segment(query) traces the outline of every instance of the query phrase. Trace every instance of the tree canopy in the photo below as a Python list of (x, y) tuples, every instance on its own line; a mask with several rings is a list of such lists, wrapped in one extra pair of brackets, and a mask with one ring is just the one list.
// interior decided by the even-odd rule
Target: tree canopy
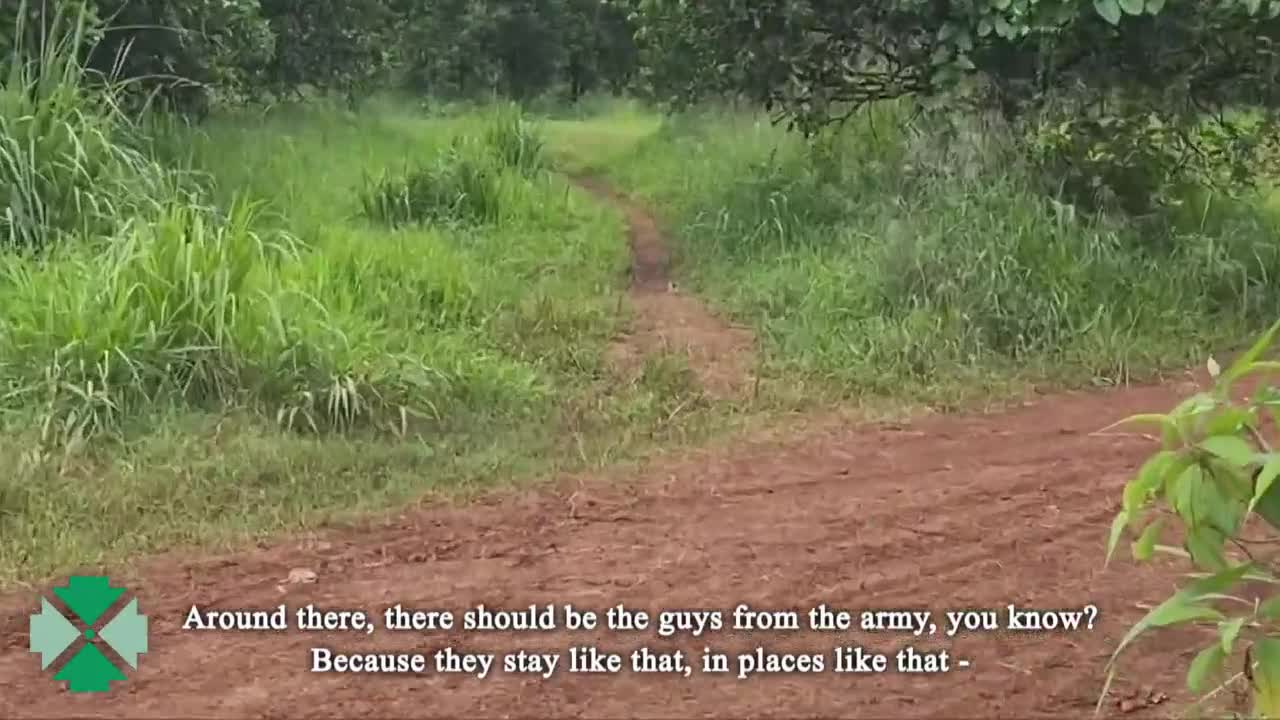
[[(762, 106), (809, 135), (877, 101), (911, 96), (959, 118), (967, 110), (995, 111), (1018, 123), (1025, 150), (1070, 192), (1083, 199), (1109, 187), (1134, 213), (1145, 213), (1171, 198), (1171, 188), (1187, 181), (1231, 186), (1251, 179), (1263, 145), (1276, 142), (1277, 89), (1280, 85), (1280, 0), (866, 0), (852, 3), (823, 0), (320, 0), (302, 5), (286, 0), (204, 0), (174, 4), (157, 0), (79, 0), (107, 23), (89, 59), (95, 69), (131, 77), (141, 99), (158, 95), (176, 109), (201, 112), (212, 103), (286, 97), (309, 89), (341, 93), (353, 101), (374, 88), (398, 88), (437, 97), (500, 95), (525, 100), (549, 94), (572, 100), (594, 91), (630, 92), (680, 105), (729, 96)], [(30, 31), (36, 32), (47, 5), (24, 5)], [(0, 24), (14, 24), (19, 10), (0, 10)]]
[(967, 80), (976, 80), (1007, 115), (1023, 112), (1062, 94), (1128, 98), (1168, 111), (1209, 112), (1227, 105), (1273, 105), (1280, 68), (1274, 46), (1280, 35), (1280, 3), (1273, 0), (1219, 0), (1195, 3), (1160, 0), (879, 0), (851, 3), (828, 0), (623, 0), (628, 6), (668, 96), (679, 103), (711, 93), (737, 93), (764, 104), (809, 131), (871, 102), (904, 96), (935, 97), (960, 89)]

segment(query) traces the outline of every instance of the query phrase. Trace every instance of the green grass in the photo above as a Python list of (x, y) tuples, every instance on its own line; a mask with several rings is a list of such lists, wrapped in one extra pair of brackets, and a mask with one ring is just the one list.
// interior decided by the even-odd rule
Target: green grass
[(597, 167), (659, 208), (676, 236), (675, 260), (686, 285), (759, 333), (772, 373), (842, 391), (845, 397), (893, 395), (949, 405), (959, 397), (1004, 390), (1010, 382), (1113, 384), (1202, 361), (1205, 355), (1246, 340), (1280, 313), (1280, 243), (1273, 196), (1251, 203), (1190, 204), (1177, 226), (1158, 228), (1115, 217), (1083, 217), (1037, 192), (1030, 174), (994, 128), (966, 127), (948, 143), (941, 127), (925, 127), (921, 136), (904, 129), (906, 110), (886, 105), (812, 148), (756, 116), (711, 110), (648, 120), (657, 130), (636, 136), (645, 122), (630, 111), (584, 123), (570, 150), (580, 166)]
[[(354, 113), (321, 103), (220, 115), (195, 130), (164, 122), (131, 123), (101, 137), (113, 150), (128, 142), (138, 167), (162, 180), (91, 227), (32, 224), (53, 239), (44, 255), (10, 254), (0, 257), (1, 456), (11, 470), (0, 481), (0, 586), (174, 546), (231, 543), (395, 507), (430, 493), (463, 491), (544, 472), (618, 461), (656, 443), (679, 442), (713, 427), (711, 413), (671, 414), (691, 388), (657, 372), (620, 386), (603, 365), (603, 349), (620, 324), (627, 255), (621, 218), (549, 172), (540, 129), (509, 106), (486, 107), (458, 117), (428, 117), (390, 99)], [(407, 212), (395, 217), (377, 212), (379, 192), (391, 209), (407, 196)], [(425, 171), (435, 184), (422, 193), (411, 179)], [(101, 112), (88, 108), (81, 118), (98, 123)]]
[[(966, 128), (954, 138), (932, 126), (920, 137), (903, 129), (901, 110), (887, 106), (813, 147), (755, 117), (721, 110), (662, 118), (631, 102), (603, 101), (537, 122), (509, 104), (430, 114), (402, 98), (370, 102), (357, 112), (321, 101), (221, 113), (194, 130), (163, 117), (128, 118), (61, 56), (69, 42), (29, 66), (9, 60), (0, 106), (0, 187), (13, 199), (0, 271), (0, 456), (10, 471), (0, 477), (0, 587), (178, 546), (239, 546), (253, 539), (395, 509), (431, 494), (469, 491), (549, 472), (617, 463), (657, 446), (692, 442), (771, 408), (842, 398), (953, 404), (976, 395), (997, 396), (1021, 381), (1116, 383), (1164, 367), (1178, 367), (1251, 335), (1280, 311), (1275, 197), (1249, 203), (1196, 202), (1162, 230), (1115, 217), (1082, 217), (1044, 197), (994, 128)], [(754, 329), (763, 341), (770, 392), (746, 410), (696, 402), (696, 379), (682, 356), (653, 356), (633, 383), (619, 383), (604, 363), (604, 349), (626, 318), (622, 295), (628, 261), (621, 216), (573, 188), (553, 170), (605, 173), (652, 203), (673, 228), (681, 281)]]
[(551, 119), (544, 124), (549, 142), (549, 152), (554, 156), (557, 166), (569, 172), (582, 172), (601, 171), (625, 159), (634, 151), (636, 144), (659, 129), (661, 121), (658, 116), (634, 103), (613, 101), (608, 103), (593, 103), (591, 114), (571, 119)]

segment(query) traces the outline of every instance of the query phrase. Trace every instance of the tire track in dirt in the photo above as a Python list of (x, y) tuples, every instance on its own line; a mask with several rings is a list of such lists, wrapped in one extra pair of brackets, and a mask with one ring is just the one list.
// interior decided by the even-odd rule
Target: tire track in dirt
[(628, 331), (610, 346), (610, 360), (629, 378), (637, 376), (646, 359), (663, 352), (684, 354), (705, 393), (718, 400), (739, 398), (751, 387), (754, 362), (754, 338), (748, 329), (731, 325), (709, 311), (700, 301), (677, 290), (669, 275), (670, 255), (666, 242), (652, 214), (598, 178), (591, 176), (573, 176), (572, 182), (624, 214), (632, 259), (628, 297), (633, 315)]
[[(37, 608), (33, 592), (0, 597), (0, 671), (6, 679), (0, 717), (236, 718), (251, 717), (532, 717), (655, 718), (688, 717), (1084, 717), (1092, 710), (1108, 654), (1142, 611), (1135, 603), (1161, 601), (1178, 578), (1165, 567), (1102, 566), (1105, 538), (1125, 480), (1153, 448), (1147, 439), (1090, 434), (1121, 416), (1170, 407), (1187, 389), (1166, 387), (1048, 397), (1036, 405), (994, 415), (926, 417), (904, 428), (852, 424), (839, 416), (802, 418), (716, 446), (655, 458), (634, 469), (567, 477), (533, 491), (489, 495), (477, 503), (416, 509), (381, 525), (326, 531), (233, 555), (200, 558), (178, 552), (148, 560), (138, 576), (116, 578), (136, 592), (152, 623), (151, 649), (129, 681), (107, 697), (71, 697), (41, 672), (27, 651), (27, 616)], [(376, 616), (395, 602), (414, 609), (515, 608), (552, 602), (603, 611), (619, 603), (639, 609), (804, 609), (820, 602), (839, 609), (931, 609), (997, 609), (1009, 603), (1038, 608), (1100, 608), (1095, 629), (1072, 634), (983, 633), (948, 638), (871, 632), (767, 634), (731, 631), (700, 637), (594, 631), (451, 636), (438, 632), (313, 633), (202, 633), (180, 629), (192, 603), (211, 609), (269, 608), (279, 604), (366, 609)], [(922, 650), (947, 649), (973, 666), (944, 674), (774, 674), (750, 678), (696, 674), (691, 678), (560, 673), (548, 680), (506, 673), (483, 679), (436, 673), (394, 677), (308, 673), (310, 647), (325, 646), (342, 651), (437, 651), (448, 644), (469, 651), (563, 650), (586, 643), (624, 654), (644, 645), (660, 651), (821, 653), (856, 645), (890, 655), (908, 643)], [(1143, 643), (1117, 682), (1118, 692), (1144, 697), (1150, 688), (1178, 696), (1182, 684), (1169, 658), (1194, 648), (1203, 638), (1181, 631)], [(654, 257), (638, 250), (636, 298), (652, 292)], [(284, 579), (298, 566), (315, 571), (316, 583), (290, 585)], [(735, 361), (700, 366), (708, 378), (724, 377)], [(1163, 712), (1164, 705), (1122, 714), (1108, 704), (1110, 715), (1135, 718)]]
[[(1126, 413), (1168, 406), (1178, 396), (1167, 390), (1146, 389), (1050, 400), (1038, 407), (991, 418), (931, 418), (918, 423), (925, 436), (845, 426), (840, 420), (795, 436), (753, 435), (681, 458), (663, 458), (609, 482), (571, 476), (547, 491), (491, 498), (476, 507), (436, 507), (371, 532), (339, 531), (242, 555), (209, 559), (159, 558), (135, 585), (155, 625), (151, 651), (132, 680), (111, 698), (86, 700), (59, 693), (24, 651), (28, 598), (12, 598), (0, 670), (13, 680), (14, 692), (0, 699), (0, 716), (61, 718), (74, 711), (100, 717), (302, 717), (437, 717), (455, 716), (601, 717), (743, 716), (1080, 717), (1092, 708), (1106, 657), (1124, 629), (1142, 613), (1133, 603), (1161, 599), (1174, 578), (1154, 567), (1101, 570), (1102, 545), (1120, 486), (1150, 447), (1139, 439), (1092, 438), (1087, 433)], [(1002, 607), (1009, 601), (1036, 607), (1100, 606), (1097, 630), (1073, 635), (1022, 637), (1005, 633), (918, 641), (920, 649), (948, 647), (975, 667), (945, 675), (776, 675), (743, 681), (707, 676), (688, 681), (636, 676), (560, 675), (547, 682), (509, 675), (481, 680), (433, 674), (409, 679), (306, 674), (307, 648), (325, 642), (342, 649), (439, 648), (446, 640), (442, 635), (381, 632), (367, 639), (328, 635), (198, 634), (178, 630), (187, 607), (196, 602), (216, 607), (269, 607), (279, 602), (379, 609), (396, 601), (418, 608), (565, 602), (602, 609), (622, 601), (633, 607), (801, 608), (821, 601), (844, 609)], [(853, 644), (893, 653), (911, 638), (873, 633), (763, 635), (743, 633), (662, 641), (651, 634), (555, 633), (532, 636), (473, 636), (458, 644), (474, 649), (550, 649), (591, 642), (620, 652), (643, 645), (665, 649), (748, 651), (762, 644), (775, 651), (813, 652)], [(898, 534), (892, 552), (867, 518), (911, 528), (924, 513), (940, 535)], [(1137, 658), (1128, 677), (1165, 677), (1169, 654)], [(318, 584), (279, 587), (291, 567), (315, 568)], [(949, 484), (911, 472), (949, 463), (963, 480)], [(994, 423), (1009, 429), (1002, 441), (963, 443)], [(1188, 637), (1176, 634), (1147, 646), (1170, 652), (1186, 650)], [(982, 499), (1010, 497), (1006, 523)], [(1033, 513), (1037, 495), (1059, 512)], [(1082, 406), (1094, 411), (1072, 417), (1069, 411)], [(1160, 689), (1173, 695), (1179, 679)], [(1043, 488), (1026, 478), (1042, 474)]]

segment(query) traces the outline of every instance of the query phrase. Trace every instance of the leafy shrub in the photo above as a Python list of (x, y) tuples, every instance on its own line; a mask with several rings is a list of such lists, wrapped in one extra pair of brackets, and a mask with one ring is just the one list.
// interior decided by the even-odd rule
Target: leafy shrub
[[(1280, 582), (1276, 574), (1277, 557), (1267, 550), (1277, 541), (1257, 534), (1274, 534), (1280, 527), (1280, 452), (1275, 451), (1277, 423), (1280, 418), (1280, 389), (1269, 380), (1280, 370), (1280, 362), (1262, 359), (1280, 331), (1279, 321), (1224, 372), (1211, 360), (1209, 370), (1216, 380), (1212, 390), (1191, 396), (1168, 413), (1138, 415), (1121, 422), (1149, 424), (1161, 430), (1163, 448), (1148, 459), (1123, 491), (1123, 505), (1113, 524), (1107, 550), (1109, 560), (1127, 530), (1133, 534), (1132, 553), (1137, 561), (1147, 561), (1158, 551), (1191, 562), (1196, 578), (1149, 612), (1123, 638), (1109, 663), (1108, 688), (1119, 656), (1138, 636), (1153, 629), (1198, 623), (1216, 631), (1214, 639), (1190, 663), (1186, 680), (1192, 693), (1202, 694), (1220, 680), (1227, 660), (1243, 648), (1241, 670), (1225, 682), (1245, 681), (1253, 688), (1252, 717), (1280, 719), (1280, 594), (1269, 594)], [(1261, 380), (1247, 399), (1239, 399), (1231, 390), (1251, 375)], [(1175, 532), (1182, 537), (1182, 548), (1163, 545), (1161, 540)]]
[(1076, 108), (1033, 129), (1027, 146), (1043, 177), (1072, 202), (1089, 209), (1117, 208), (1133, 216), (1144, 216), (1182, 204), (1189, 188), (1206, 188), (1231, 195), (1252, 188), (1261, 171), (1274, 164), (1268, 155), (1277, 138), (1274, 118), (1261, 118), (1251, 122), (1208, 121), (1197, 125), (1178, 119), (1163, 118), (1154, 112), (1121, 108), (1113, 112)]

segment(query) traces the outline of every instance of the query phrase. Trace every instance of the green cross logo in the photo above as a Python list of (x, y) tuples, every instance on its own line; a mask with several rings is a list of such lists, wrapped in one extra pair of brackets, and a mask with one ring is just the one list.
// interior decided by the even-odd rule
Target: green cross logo
[[(30, 617), (30, 652), (41, 655), (41, 670), (47, 670), (58, 658), (68, 655), (69, 659), (53, 679), (67, 682), (71, 693), (103, 693), (109, 691), (109, 682), (127, 680), (115, 661), (111, 660), (98, 646), (103, 645), (111, 650), (131, 668), (136, 669), (138, 656), (148, 650), (148, 618), (138, 612), (137, 599), (133, 598), (105, 624), (99, 622), (126, 590), (110, 586), (108, 578), (100, 576), (72, 576), (66, 586), (53, 588), (53, 593), (85, 627), (81, 631), (44, 597), (40, 598), (42, 611)], [(74, 653), (66, 653), (73, 646), (79, 647)]]

